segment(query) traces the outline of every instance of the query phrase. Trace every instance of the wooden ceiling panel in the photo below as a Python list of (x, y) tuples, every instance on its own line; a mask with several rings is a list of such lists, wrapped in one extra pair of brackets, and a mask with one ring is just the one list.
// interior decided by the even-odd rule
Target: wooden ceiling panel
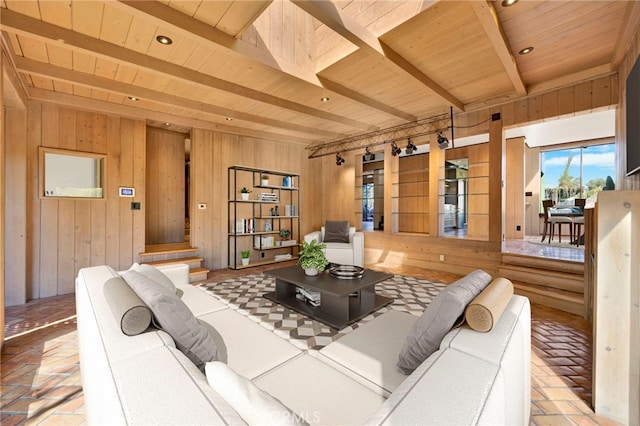
[[(616, 69), (610, 62), (623, 51), (620, 46), (632, 31), (626, 25), (631, 8), (623, 1), (522, 1), (505, 9), (498, 0), (480, 7), (477, 2), (414, 0), (401, 1), (369, 0), (319, 1), (313, 0), (251, 1), (163, 0), (141, 3), (133, 0), (93, 1), (80, 0), (38, 1), (0, 0), (3, 13), (3, 35), (22, 79), (36, 99), (100, 110), (160, 123), (167, 121), (176, 126), (195, 126), (253, 137), (270, 137), (289, 142), (323, 142), (448, 112), (450, 104), (459, 110), (503, 99), (516, 99), (525, 95), (528, 87), (548, 89), (587, 77), (594, 78)], [(511, 57), (512, 53), (530, 44), (536, 48), (531, 55)], [(172, 45), (162, 45), (155, 40), (159, 34), (173, 38)], [(326, 103), (319, 101), (324, 95), (332, 99)]]
[(71, 6), (73, 31), (82, 34), (95, 38), (99, 38), (102, 23), (102, 19), (104, 8), (104, 3), (96, 1), (77, 0), (73, 0)]

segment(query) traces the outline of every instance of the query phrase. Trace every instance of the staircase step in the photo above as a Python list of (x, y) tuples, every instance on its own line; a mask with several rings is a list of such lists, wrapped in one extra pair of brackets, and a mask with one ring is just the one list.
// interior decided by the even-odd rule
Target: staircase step
[(200, 257), (183, 257), (179, 258), (161, 260), (145, 262), (147, 264), (154, 266), (163, 265), (184, 263), (189, 265), (190, 269), (193, 269), (201, 267), (202, 262), (204, 259)]
[(507, 253), (502, 253), (502, 264), (509, 265), (520, 266), (567, 273), (584, 275), (584, 262), (580, 262), (531, 256), (522, 255)]
[(500, 276), (510, 279), (512, 281), (518, 281), (560, 290), (572, 292), (581, 296), (584, 292), (584, 275), (570, 273), (551, 271), (547, 270), (521, 266), (507, 265), (498, 265), (498, 272)]
[(209, 272), (210, 272), (208, 269), (200, 267), (196, 268), (190, 269), (189, 274), (189, 282), (191, 283), (206, 280)]
[(149, 245), (145, 246), (145, 252), (141, 253), (140, 252), (140, 256), (153, 256), (164, 255), (177, 254), (192, 253), (196, 252), (199, 248), (192, 247), (187, 243), (169, 243), (167, 244), (161, 244)]
[(578, 293), (566, 291), (535, 285), (516, 282), (513, 282), (515, 293), (529, 298), (531, 302), (560, 310), (581, 316), (585, 316), (584, 300), (584, 296)]

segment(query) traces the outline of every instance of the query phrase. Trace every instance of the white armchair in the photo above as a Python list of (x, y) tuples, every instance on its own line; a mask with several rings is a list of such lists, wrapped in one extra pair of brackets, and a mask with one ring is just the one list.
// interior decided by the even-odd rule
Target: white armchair
[(349, 243), (333, 242), (324, 242), (325, 232), (325, 227), (323, 226), (320, 231), (315, 231), (304, 236), (304, 242), (310, 242), (315, 239), (319, 243), (326, 243), (325, 253), (329, 262), (344, 265), (354, 265), (364, 267), (364, 236), (363, 232), (356, 232), (355, 227), (349, 227)]

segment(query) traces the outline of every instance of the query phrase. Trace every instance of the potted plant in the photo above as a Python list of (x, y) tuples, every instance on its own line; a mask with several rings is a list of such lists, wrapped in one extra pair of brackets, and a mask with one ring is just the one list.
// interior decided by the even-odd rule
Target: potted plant
[(240, 190), (242, 200), (248, 200), (249, 198), (249, 194), (252, 192), (246, 187), (242, 187)]
[(247, 266), (249, 264), (250, 258), (250, 251), (248, 250), (244, 250), (246, 251), (241, 251), (241, 261), (243, 266)]
[(261, 185), (263, 186), (267, 186), (269, 183), (269, 176), (265, 174), (264, 173), (261, 177)]
[(329, 263), (325, 255), (326, 244), (322, 243), (318, 244), (314, 238), (311, 242), (302, 241), (302, 248), (299, 253), (299, 258), (297, 262), (305, 271), (305, 275), (313, 276), (324, 270)]

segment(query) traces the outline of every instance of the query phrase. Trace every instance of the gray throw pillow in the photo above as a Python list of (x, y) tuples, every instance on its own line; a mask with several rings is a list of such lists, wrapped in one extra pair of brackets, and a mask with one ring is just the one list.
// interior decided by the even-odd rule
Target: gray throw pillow
[(349, 243), (349, 221), (326, 221), (324, 237), (323, 242)]
[(128, 270), (133, 270), (138, 272), (152, 279), (158, 283), (161, 284), (171, 291), (175, 293), (176, 289), (174, 284), (169, 277), (168, 277), (162, 272), (154, 266), (147, 264), (142, 264), (134, 263)]
[(150, 326), (152, 319), (152, 315), (151, 311), (129, 285), (124, 281), (122, 277), (113, 277), (106, 281), (103, 287), (103, 291), (105, 299), (118, 325), (123, 333), (128, 336), (132, 336), (142, 333)]
[(410, 374), (425, 360), (438, 349), (443, 338), (453, 328), (457, 321), (464, 313), (466, 307), (491, 281), (493, 277), (481, 270), (475, 270), (466, 276), (444, 288), (431, 302), (409, 332), (404, 345), (400, 353), (397, 365), (403, 373)]
[(176, 294), (152, 279), (134, 270), (129, 270), (122, 273), (121, 275), (151, 310), (157, 327), (167, 332), (173, 339), (177, 348), (181, 351), (202, 371), (206, 362), (218, 360), (218, 351), (214, 341), (209, 332), (197, 319), (186, 305)]

